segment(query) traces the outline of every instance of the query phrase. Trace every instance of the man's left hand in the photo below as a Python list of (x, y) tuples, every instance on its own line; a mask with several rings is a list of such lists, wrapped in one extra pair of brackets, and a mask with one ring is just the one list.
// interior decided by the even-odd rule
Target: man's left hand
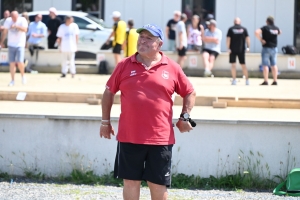
[(193, 129), (190, 123), (188, 122), (190, 121), (184, 121), (179, 119), (177, 123), (176, 124), (177, 127), (181, 133), (188, 132), (191, 130), (193, 130)]

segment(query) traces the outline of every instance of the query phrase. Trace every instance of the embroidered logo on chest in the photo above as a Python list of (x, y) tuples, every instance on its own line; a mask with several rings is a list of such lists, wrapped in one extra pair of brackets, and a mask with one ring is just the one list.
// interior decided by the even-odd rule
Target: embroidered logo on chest
[(164, 70), (162, 72), (162, 77), (165, 79), (169, 79), (169, 72)]
[(136, 71), (137, 70), (133, 70), (132, 72), (131, 70), (130, 76), (133, 76), (137, 74)]

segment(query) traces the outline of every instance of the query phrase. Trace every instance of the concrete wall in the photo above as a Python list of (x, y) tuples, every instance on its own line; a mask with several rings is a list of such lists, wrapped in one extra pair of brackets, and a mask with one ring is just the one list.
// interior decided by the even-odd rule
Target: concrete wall
[(256, 39), (254, 34), (255, 30), (265, 25), (266, 18), (270, 15), (275, 18), (275, 23), (282, 31), (282, 35), (279, 36), (278, 41), (278, 46), (281, 52), (281, 47), (291, 43), (292, 46), (294, 39), (294, 7), (295, 5), (294, 0), (249, 0), (245, 1), (241, 0), (216, 0), (216, 18), (218, 23), (218, 27), (222, 30), (223, 34), (222, 47), (221, 51), (227, 51), (226, 44), (226, 36), (228, 28), (233, 25), (233, 19), (236, 17), (240, 17), (242, 21), (242, 25), (248, 29), (249, 35), (251, 39), (251, 52), (261, 52), (261, 43)]
[[(150, 0), (152, 1), (146, 0), (119, 0), (117, 1), (105, 1), (105, 15), (104, 19), (108, 25), (113, 24), (113, 21), (111, 15), (113, 11), (120, 11), (122, 15), (121, 18), (127, 22), (129, 19), (133, 19), (135, 23), (135, 27), (140, 27), (146, 24), (150, 23), (154, 23), (160, 26), (164, 30), (168, 21), (173, 17), (174, 10), (181, 10), (181, 0)], [(163, 49), (166, 49), (167, 45), (166, 41), (163, 46)]]
[[(87, 170), (93, 170), (97, 174), (104, 174), (113, 170), (117, 142), (114, 138), (110, 140), (100, 139), (99, 132), (100, 118), (94, 117), (60, 116), (26, 115), (15, 115), (1, 114), (0, 119), (0, 171), (12, 174), (22, 175), (25, 170), (44, 173), (49, 176), (68, 175), (72, 169), (77, 168)], [(260, 160), (265, 176), (267, 172), (265, 165), (269, 164), (271, 175), (279, 175), (281, 170), (285, 170), (288, 164), (287, 156), (295, 157), (296, 161), (290, 161), (288, 165), (295, 164), (296, 168), (300, 166), (300, 147), (297, 143), (300, 139), (300, 123), (264, 121), (238, 121), (196, 120), (198, 126), (189, 133), (181, 134), (175, 127), (176, 137), (176, 144), (173, 149), (174, 154), (172, 164), (173, 173), (195, 174), (204, 177), (211, 175), (218, 176), (227, 173), (234, 173), (238, 168), (239, 162), (246, 162), (246, 158), (250, 157), (252, 162)], [(114, 118), (112, 124), (117, 132), (118, 119)], [(258, 153), (264, 155), (259, 157)], [(252, 157), (250, 151), (254, 153)]]
[(44, 1), (38, 0), (33, 0), (33, 11), (39, 11), (48, 10), (50, 7), (54, 7), (58, 9), (59, 10), (72, 10), (72, 0), (42, 0)]

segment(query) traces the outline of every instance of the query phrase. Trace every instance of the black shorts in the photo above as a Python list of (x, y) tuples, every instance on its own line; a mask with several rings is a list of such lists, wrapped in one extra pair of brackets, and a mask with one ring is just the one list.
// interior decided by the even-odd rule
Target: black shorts
[(204, 48), (202, 52), (202, 53), (206, 52), (210, 54), (208, 55), (212, 55), (216, 58), (215, 59), (218, 57), (219, 53), (215, 51), (207, 49)]
[(236, 63), (236, 58), (237, 56), (240, 64), (245, 64), (245, 55), (244, 51), (243, 53), (233, 53), (231, 52), (229, 56), (229, 62), (232, 63)]
[(184, 47), (181, 49), (177, 49), (178, 55), (179, 56), (186, 56), (186, 53), (187, 49), (188, 48)]
[(148, 181), (155, 184), (170, 186), (171, 180), (171, 167), (172, 149), (173, 145), (149, 145), (126, 143), (118, 142), (117, 152), (115, 161), (114, 172), (114, 177), (119, 178), (131, 180), (143, 180)]
[(113, 53), (116, 54), (121, 54), (122, 46), (119, 44), (115, 44), (115, 46), (113, 48)]

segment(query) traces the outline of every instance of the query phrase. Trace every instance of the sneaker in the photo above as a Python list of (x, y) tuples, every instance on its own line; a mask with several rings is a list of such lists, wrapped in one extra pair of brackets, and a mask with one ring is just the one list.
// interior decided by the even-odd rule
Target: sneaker
[(269, 82), (265, 81), (261, 84), (259, 85), (268, 85), (268, 83)]
[(9, 87), (14, 86), (14, 81), (11, 81), (8, 85)]
[(27, 77), (23, 77), (22, 80), (22, 84), (25, 85), (27, 83), (26, 78)]
[(205, 70), (204, 73), (204, 77), (208, 77), (211, 76), (212, 72), (209, 70)]
[(237, 83), (236, 79), (233, 79), (231, 83), (231, 85), (236, 85)]
[(35, 71), (33, 70), (29, 73), (34, 74), (38, 74), (38, 71)]
[(66, 76), (66, 74), (62, 74), (61, 77), (61, 78), (65, 78)]
[(246, 85), (249, 85), (249, 79), (246, 79)]
[(276, 81), (275, 81), (270, 85), (278, 85)]
[(75, 74), (72, 74), (72, 78), (76, 77), (75, 76)]

